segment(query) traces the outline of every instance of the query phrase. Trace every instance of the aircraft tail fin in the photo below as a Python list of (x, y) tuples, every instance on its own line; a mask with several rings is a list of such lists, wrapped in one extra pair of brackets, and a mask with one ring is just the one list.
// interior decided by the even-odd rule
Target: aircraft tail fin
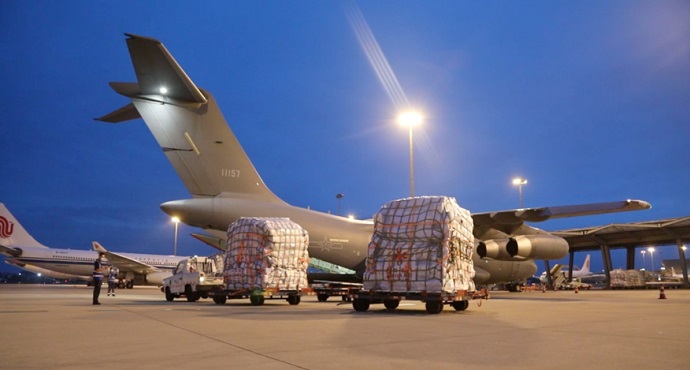
[(591, 256), (588, 254), (586, 257), (586, 258), (581, 269), (579, 270), (584, 274), (588, 274), (591, 272), (590, 269), (590, 260)]
[(22, 226), (6, 207), (3, 203), (0, 203), (0, 245), (6, 247), (19, 247), (23, 246), (30, 247), (40, 247), (47, 248), (47, 247), (36, 241)]
[(138, 83), (110, 83), (111, 87), (118, 93), (131, 99), (132, 103), (96, 120), (115, 123), (141, 117), (144, 121), (190, 193), (195, 196), (215, 196), (221, 193), (232, 193), (236, 196), (258, 198), (265, 201), (282, 202), (264, 183), (221, 113), (212, 95), (196, 86), (160, 41), (151, 38), (126, 34), (129, 51), (137, 78)]

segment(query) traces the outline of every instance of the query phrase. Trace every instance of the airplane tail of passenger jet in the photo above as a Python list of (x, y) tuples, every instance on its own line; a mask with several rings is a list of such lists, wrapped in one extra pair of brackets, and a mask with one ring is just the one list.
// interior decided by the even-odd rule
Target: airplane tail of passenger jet
[(591, 272), (590, 269), (590, 256), (589, 253), (586, 257), (586, 258), (580, 271), (583, 274), (588, 274)]
[(110, 86), (118, 93), (131, 99), (131, 103), (96, 120), (117, 123), (138, 118), (143, 119), (190, 193), (196, 197), (210, 197), (225, 193), (232, 193), (236, 197), (244, 197), (273, 202), (284, 203), (266, 186), (224, 118), (211, 94), (195, 85), (160, 41), (152, 38), (126, 34), (128, 47), (138, 83), (111, 82)]
[(48, 248), (38, 242), (28, 233), (11, 213), (3, 203), (0, 203), (0, 246), (5, 247), (41, 247)]

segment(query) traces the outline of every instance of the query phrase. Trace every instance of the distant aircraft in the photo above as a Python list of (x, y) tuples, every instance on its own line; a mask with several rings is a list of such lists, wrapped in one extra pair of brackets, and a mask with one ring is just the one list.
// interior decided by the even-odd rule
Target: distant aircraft
[[(587, 254), (582, 268), (573, 270), (572, 273), (572, 278), (581, 278), (590, 277), (594, 275), (590, 270), (590, 265), (591, 255)], [(551, 272), (552, 276), (558, 273), (562, 274), (567, 280), (569, 273), (569, 269), (563, 267), (563, 265), (557, 264), (552, 268)], [(544, 271), (539, 278), (540, 282), (545, 283), (547, 282), (546, 271)]]
[(119, 281), (127, 288), (131, 288), (135, 285), (161, 285), (163, 279), (169, 276), (179, 261), (187, 257), (167, 256), (163, 255), (108, 252), (95, 241), (93, 247), (99, 247), (98, 252), (93, 250), (78, 250), (50, 248), (36, 241), (22, 226), (10, 212), (3, 203), (0, 203), (0, 254), (4, 255), (6, 263), (13, 265), (28, 271), (60, 279), (78, 279), (84, 281), (92, 281), (93, 264), (99, 252), (104, 252), (108, 261), (107, 265), (111, 265), (119, 269)]
[[(169, 201), (160, 206), (165, 213), (179, 217), (186, 224), (202, 228), (210, 234), (196, 236), (214, 247), (224, 245), (225, 231), (230, 223), (241, 217), (287, 217), (298, 223), (309, 232), (311, 242), (309, 250), (310, 256), (356, 271), (361, 278), (364, 270), (368, 244), (373, 232), (373, 221), (351, 219), (292, 206), (277, 197), (264, 183), (222, 115), (211, 93), (196, 86), (160, 41), (151, 38), (128, 34), (126, 40), (138, 83), (111, 82), (110, 86), (118, 93), (130, 99), (131, 103), (96, 120), (115, 123), (142, 118), (192, 196), (192, 199)], [(473, 214), (474, 234), (477, 241), (473, 260), (476, 272), (474, 280), (477, 284), (508, 283), (509, 289), (515, 289), (518, 283), (537, 272), (534, 259), (561, 259), (568, 253), (568, 244), (564, 239), (525, 224), (556, 218), (648, 209), (649, 203), (635, 199), (617, 202), (569, 206), (519, 209), (496, 212)]]

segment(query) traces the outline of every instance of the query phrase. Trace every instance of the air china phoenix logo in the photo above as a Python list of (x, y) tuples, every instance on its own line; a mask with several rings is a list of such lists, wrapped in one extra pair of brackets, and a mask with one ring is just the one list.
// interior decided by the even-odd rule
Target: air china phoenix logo
[(3, 238), (8, 238), (13, 234), (14, 224), (6, 219), (5, 217), (1, 216), (0, 217), (0, 237)]

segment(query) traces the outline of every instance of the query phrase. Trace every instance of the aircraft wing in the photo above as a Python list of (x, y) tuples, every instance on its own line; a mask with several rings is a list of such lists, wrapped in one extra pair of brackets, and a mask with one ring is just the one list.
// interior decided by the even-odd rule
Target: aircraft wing
[(105, 253), (106, 257), (111, 264), (113, 266), (117, 268), (122, 272), (131, 271), (138, 274), (147, 274), (160, 271), (158, 268), (141, 262), (117, 253), (108, 251), (101, 245), (97, 242), (93, 240), (92, 244), (95, 251)]
[(503, 225), (514, 225), (518, 226), (525, 222), (542, 222), (550, 219), (590, 215), (650, 209), (651, 205), (647, 202), (639, 200), (626, 200), (624, 201), (563, 206), (532, 208), (517, 209), (511, 210), (493, 212), (472, 214), (475, 227), (480, 226), (486, 226), (493, 227)]

